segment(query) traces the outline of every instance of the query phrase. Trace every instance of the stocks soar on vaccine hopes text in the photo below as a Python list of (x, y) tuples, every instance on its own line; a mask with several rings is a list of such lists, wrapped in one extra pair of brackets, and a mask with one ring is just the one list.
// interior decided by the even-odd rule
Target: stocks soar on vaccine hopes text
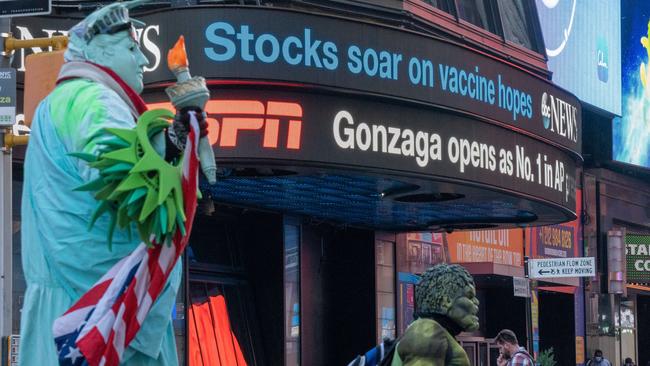
[(440, 88), (443, 92), (478, 101), (508, 111), (514, 122), (521, 118), (529, 119), (533, 117), (532, 95), (507, 84), (501, 75), (491, 78), (482, 74), (478, 66), (466, 69), (440, 63), (435, 63), (428, 59), (385, 50), (381, 50), (350, 44), (342, 48), (333, 41), (322, 39), (309, 28), (304, 28), (301, 33), (280, 37), (267, 33), (261, 33), (244, 24), (237, 28), (228, 22), (213, 22), (206, 28), (205, 33), (209, 46), (204, 48), (205, 55), (212, 61), (223, 62), (234, 60), (266, 64), (283, 64), (317, 70), (340, 71), (381, 80), (398, 80), (407, 79), (411, 85), (426, 88)]

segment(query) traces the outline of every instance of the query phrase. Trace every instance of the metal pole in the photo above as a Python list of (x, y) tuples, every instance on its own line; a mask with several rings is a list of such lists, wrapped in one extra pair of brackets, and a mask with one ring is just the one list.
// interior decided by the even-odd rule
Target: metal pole
[[(525, 253), (524, 260), (524, 266), (525, 278), (528, 283), (528, 292), (530, 297), (526, 298), (526, 305), (525, 310), (526, 314), (526, 327), (527, 349), (532, 355), (533, 349), (533, 339), (532, 308), (531, 303), (532, 299), (531, 286), (531, 281), (529, 275), (528, 267), (528, 263), (529, 257), (526, 255), (529, 253)], [(525, 250), (525, 244), (524, 246), (524, 252)]]
[[(0, 228), (2, 249), (0, 253), (0, 305), (2, 308), (0, 315), (0, 335), (4, 337), (12, 334), (12, 306), (13, 301), (12, 281), (13, 275), (12, 261), (13, 257), (12, 228), (13, 217), (12, 204), (12, 156), (10, 148), (0, 153)], [(11, 18), (0, 18), (0, 33), (10, 33), (11, 27)], [(0, 67), (10, 67), (11, 59), (0, 55)], [(12, 133), (11, 128), (6, 128), (1, 131), (2, 137), (1, 141), (4, 141), (4, 135)]]

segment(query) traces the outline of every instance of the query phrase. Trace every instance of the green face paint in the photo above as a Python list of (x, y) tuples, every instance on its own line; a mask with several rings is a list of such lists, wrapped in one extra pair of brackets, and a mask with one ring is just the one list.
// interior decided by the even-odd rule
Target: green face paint
[(88, 61), (104, 66), (112, 70), (128, 85), (138, 94), (142, 92), (144, 87), (143, 80), (144, 66), (148, 65), (149, 62), (142, 52), (139, 45), (135, 39), (131, 36), (129, 31), (123, 31), (112, 35), (102, 34), (94, 37), (88, 45), (85, 54)]

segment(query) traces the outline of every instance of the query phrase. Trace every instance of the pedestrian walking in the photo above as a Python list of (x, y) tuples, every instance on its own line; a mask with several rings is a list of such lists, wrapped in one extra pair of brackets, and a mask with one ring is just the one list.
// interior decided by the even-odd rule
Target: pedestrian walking
[(603, 353), (602, 350), (598, 349), (594, 351), (594, 357), (585, 365), (588, 366), (612, 366), (611, 362), (607, 359), (603, 357)]
[(497, 366), (534, 366), (535, 364), (533, 359), (524, 347), (519, 346), (517, 337), (514, 332), (508, 329), (502, 329), (495, 338), (495, 342), (499, 348), (500, 355), (497, 361)]

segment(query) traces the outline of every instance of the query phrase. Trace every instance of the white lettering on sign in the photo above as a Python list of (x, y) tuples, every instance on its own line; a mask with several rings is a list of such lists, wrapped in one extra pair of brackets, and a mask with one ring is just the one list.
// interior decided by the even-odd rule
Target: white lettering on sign
[(549, 278), (572, 277), (592, 277), (596, 274), (594, 257), (579, 257), (577, 258), (549, 259), (533, 259), (529, 260), (529, 274), (531, 278)]
[[(148, 51), (152, 55), (148, 55), (150, 64), (144, 68), (144, 72), (150, 72), (156, 70), (159, 66), (161, 62), (161, 51), (158, 45), (154, 42), (154, 38), (160, 35), (160, 25), (149, 25), (143, 29), (136, 30), (136, 35), (144, 50)], [(21, 40), (31, 40), (37, 37), (41, 37), (41, 35), (34, 35), (33, 31), (26, 27), (17, 25), (16, 28), (18, 31), (15, 37)], [(25, 72), (25, 58), (29, 49), (21, 49), (18, 51), (19, 55), (16, 67), (19, 72)], [(67, 30), (40, 29), (48, 38), (58, 35), (69, 35)], [(40, 53), (45, 51), (42, 47), (31, 47), (31, 53)], [(53, 51), (50, 47), (47, 51)]]
[(438, 134), (375, 124), (368, 124), (364, 122), (356, 124), (352, 115), (348, 111), (342, 110), (337, 113), (333, 122), (333, 136), (336, 143), (340, 148), (365, 151), (372, 151), (411, 157), (415, 157), (417, 164), (421, 167), (426, 167), (430, 160), (442, 160), (441, 144), (441, 138)]
[(647, 256), (649, 252), (649, 245), (647, 244), (626, 244), (626, 254), (629, 255), (645, 255)]
[(640, 271), (650, 271), (650, 260), (649, 260), (637, 259), (639, 260), (635, 260), (634, 265), (635, 270)]

